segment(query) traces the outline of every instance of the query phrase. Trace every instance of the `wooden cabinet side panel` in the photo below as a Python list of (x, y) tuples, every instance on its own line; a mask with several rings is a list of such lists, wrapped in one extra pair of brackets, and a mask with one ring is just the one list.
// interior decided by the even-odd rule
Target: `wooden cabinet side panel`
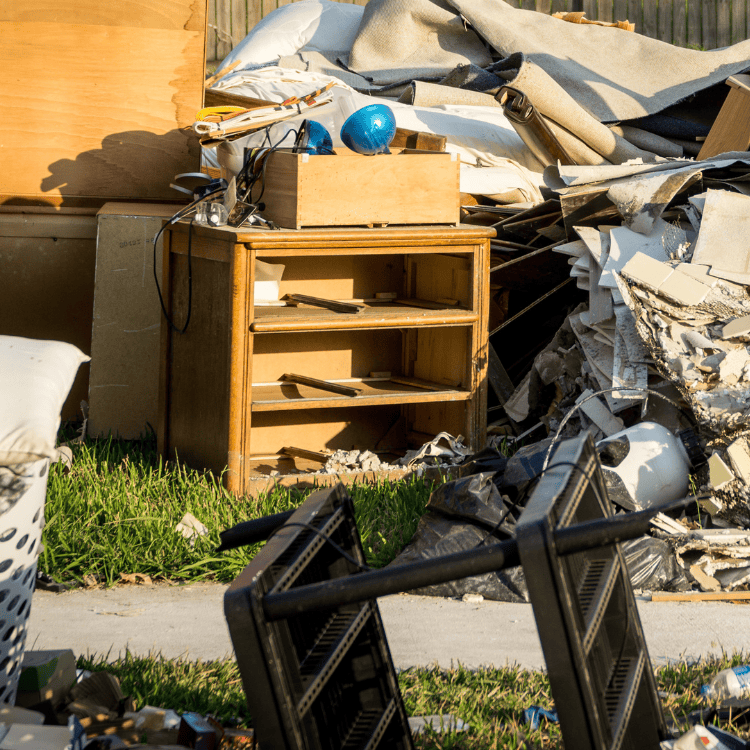
[[(209, 469), (217, 474), (223, 472), (228, 462), (230, 419), (231, 291), (230, 265), (200, 258), (192, 258), (192, 292), (190, 321), (185, 333), (172, 332), (169, 355), (169, 421), (167, 429), (169, 453), (194, 468)], [(186, 256), (173, 254), (171, 261), (171, 313), (174, 324), (183, 327), (188, 311), (189, 286), (188, 279), (188, 260)]]

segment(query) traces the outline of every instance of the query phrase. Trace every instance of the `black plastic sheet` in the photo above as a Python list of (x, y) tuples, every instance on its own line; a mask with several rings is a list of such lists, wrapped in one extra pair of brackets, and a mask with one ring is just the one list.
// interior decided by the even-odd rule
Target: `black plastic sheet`
[[(434, 512), (429, 512), (421, 518), (416, 532), (412, 541), (390, 565), (396, 566), (434, 558), (474, 548), (488, 536), (488, 531), (470, 523), (465, 523), (444, 517)], [(417, 589), (410, 593), (429, 596), (460, 597), (466, 594), (481, 594), (485, 599), (518, 603), (527, 601), (525, 580), (521, 566), (511, 569), (475, 576)]]
[[(521, 510), (500, 493), (495, 483), (501, 474), (491, 471), (472, 475), (445, 483), (433, 491), (427, 506), (427, 512), (421, 519), (411, 542), (391, 564), (395, 566), (438, 557), (471, 549), (484, 542), (489, 544), (513, 537), (516, 522)], [(480, 575), (418, 589), (411, 593), (433, 596), (460, 597), (467, 593), (480, 594), (486, 599), (511, 602), (527, 602), (525, 581), (522, 568), (517, 568)]]
[(690, 585), (683, 569), (678, 563), (671, 546), (666, 541), (646, 535), (640, 538), (621, 543), (621, 549), (625, 558), (632, 586), (637, 589), (642, 589), (654, 591), (667, 590), (677, 591), (690, 589)]

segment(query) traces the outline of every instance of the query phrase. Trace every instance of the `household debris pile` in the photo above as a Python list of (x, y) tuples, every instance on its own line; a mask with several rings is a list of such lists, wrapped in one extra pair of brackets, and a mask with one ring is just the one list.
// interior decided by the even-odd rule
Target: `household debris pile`
[[(517, 9), (497, 0), (410, 3), (408, 27), (396, 23), (408, 11), (399, 0), (371, 1), (363, 15), (322, 4), (317, 39), (270, 55), (277, 24), (303, 9), (283, 8), (268, 17), (223, 62), (208, 91), (209, 97), (252, 97), (263, 102), (299, 101), (309, 112), (275, 111), (282, 120), (266, 129), (243, 125), (230, 134), (224, 124), (204, 125), (204, 163), (237, 173), (246, 149), (281, 141), (308, 116), (327, 127), (335, 149), (345, 115), (370, 102), (388, 102), (398, 125), (461, 159), (462, 222), (492, 226), (489, 315), (489, 448), (494, 449), (496, 464), (477, 462), (446, 433), (398, 461), (379, 450), (340, 450), (320, 458), (323, 473), (348, 473), (426, 464), (461, 466), (462, 477), (436, 494), (403, 561), (473, 545), (488, 537), (508, 538), (533, 479), (548, 466), (559, 440), (589, 431), (596, 440), (610, 498), (621, 513), (659, 507), (692, 494), (695, 499), (688, 515), (654, 525), (653, 536), (626, 544), (631, 577), (637, 587), (710, 590), (744, 588), (745, 538), (710, 531), (750, 527), (750, 294), (750, 243), (746, 217), (750, 204), (750, 158), (745, 150), (706, 153), (705, 142), (718, 119), (727, 90), (744, 86), (748, 43), (701, 55), (664, 46), (634, 33), (626, 22), (607, 29), (568, 14), (563, 20)], [(640, 60), (653, 53), (666, 64), (628, 68), (608, 58), (613, 36)], [(427, 25), (438, 30), (407, 62), (396, 48)], [(524, 598), (522, 581), (494, 581), (497, 598)], [(487, 581), (450, 585), (450, 595), (477, 593), (493, 597)], [(325, 36), (334, 26), (346, 29), (344, 51)], [(518, 106), (527, 106), (535, 127), (519, 122)], [(564, 54), (551, 57), (542, 42), (550, 37)], [(525, 445), (508, 463), (497, 455)], [(382, 29), (399, 28), (398, 43)], [(580, 75), (581, 66), (594, 73), (595, 81)]]

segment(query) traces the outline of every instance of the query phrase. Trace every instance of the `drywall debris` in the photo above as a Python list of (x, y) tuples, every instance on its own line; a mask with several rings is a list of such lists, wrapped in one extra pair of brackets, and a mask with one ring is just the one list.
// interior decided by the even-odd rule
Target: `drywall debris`
[(717, 452), (714, 452), (709, 459), (709, 468), (710, 484), (713, 489), (720, 489), (735, 479), (735, 476)]

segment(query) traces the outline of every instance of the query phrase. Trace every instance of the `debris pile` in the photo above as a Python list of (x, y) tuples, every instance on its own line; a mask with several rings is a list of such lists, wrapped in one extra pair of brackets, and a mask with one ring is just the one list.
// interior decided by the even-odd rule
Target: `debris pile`
[(39, 747), (63, 750), (116, 750), (127, 747), (161, 748), (172, 747), (203, 748), (207, 750), (229, 750), (255, 747), (253, 731), (224, 726), (212, 716), (203, 716), (189, 711), (179, 714), (175, 710), (145, 705), (138, 707), (133, 697), (125, 695), (117, 677), (105, 671), (88, 672), (76, 669), (75, 658), (71, 650), (26, 651), (23, 658), (15, 707), (0, 703), (0, 748)]

